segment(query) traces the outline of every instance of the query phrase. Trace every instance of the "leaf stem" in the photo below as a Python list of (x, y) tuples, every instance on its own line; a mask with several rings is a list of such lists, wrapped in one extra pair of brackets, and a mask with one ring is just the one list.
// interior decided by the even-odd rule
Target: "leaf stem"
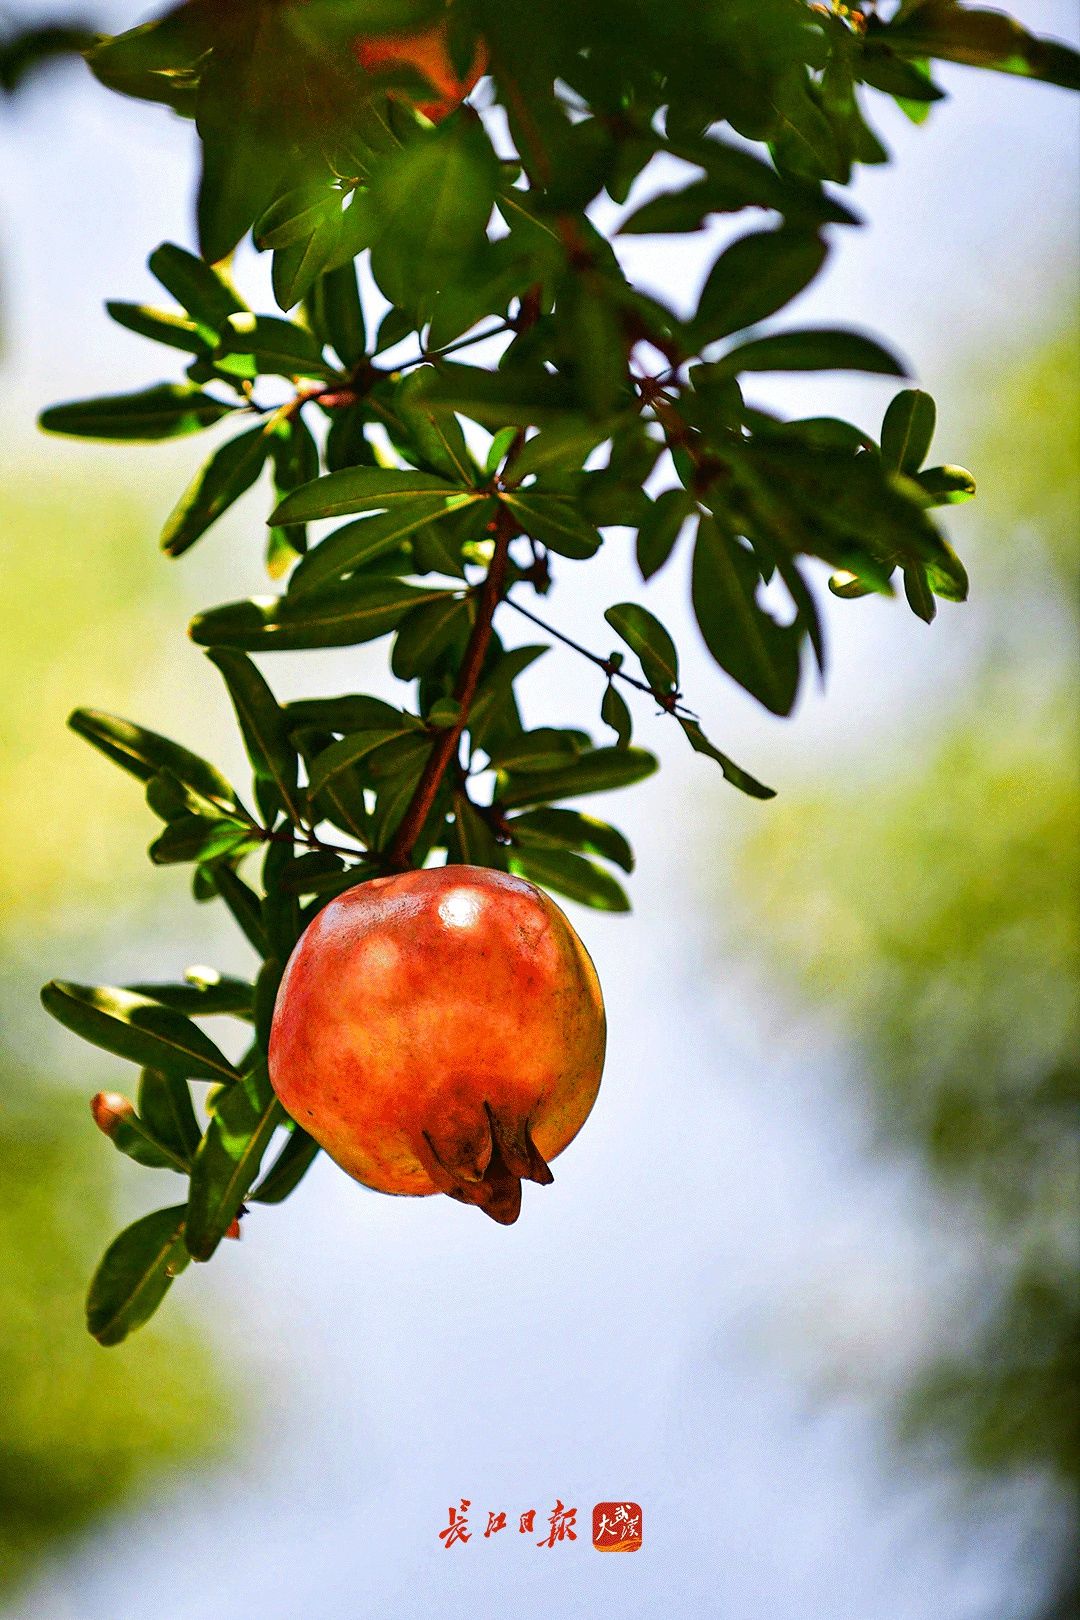
[(646, 682), (638, 679), (623, 670), (609, 658), (605, 658), (591, 651), (558, 629), (541, 619), (508, 594), (504, 599), (507, 605), (562, 643), (601, 669), (610, 680), (618, 679), (650, 696), (668, 713), (677, 714), (682, 708), (678, 701), (679, 693), (661, 694)]

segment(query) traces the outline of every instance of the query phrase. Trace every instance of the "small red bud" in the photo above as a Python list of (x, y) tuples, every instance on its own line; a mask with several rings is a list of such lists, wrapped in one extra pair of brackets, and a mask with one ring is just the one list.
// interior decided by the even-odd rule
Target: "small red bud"
[(120, 1125), (135, 1114), (135, 1108), (131, 1101), (122, 1095), (114, 1092), (99, 1092), (91, 1100), (90, 1106), (95, 1124), (107, 1137), (114, 1137)]
[(241, 1226), (239, 1218), (235, 1218), (225, 1232), (225, 1238), (239, 1240), (241, 1237)]

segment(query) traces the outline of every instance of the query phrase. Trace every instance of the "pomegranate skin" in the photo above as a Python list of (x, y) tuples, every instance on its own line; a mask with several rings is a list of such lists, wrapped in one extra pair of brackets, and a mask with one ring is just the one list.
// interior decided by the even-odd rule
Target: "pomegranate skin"
[(306, 929), (289, 959), (276, 1000), (269, 1049), (270, 1078), (282, 1105), (348, 1174), (372, 1189), (411, 1196), (444, 1192), (510, 1225), (520, 1212), (521, 1178), (550, 1182), (548, 1162), (576, 1136), (596, 1099), (603, 1065), (606, 1027), (597, 972), (572, 926), (548, 895), (522, 878), (485, 868), (448, 866), (364, 882), (328, 903)]

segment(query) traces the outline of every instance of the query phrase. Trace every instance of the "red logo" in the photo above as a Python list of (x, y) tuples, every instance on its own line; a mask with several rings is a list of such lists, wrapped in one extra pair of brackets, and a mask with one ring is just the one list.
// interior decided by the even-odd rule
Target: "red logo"
[(594, 1548), (601, 1551), (624, 1552), (639, 1550), (642, 1545), (642, 1510), (638, 1504), (631, 1502), (603, 1502), (595, 1505), (593, 1511), (593, 1530), (592, 1539)]

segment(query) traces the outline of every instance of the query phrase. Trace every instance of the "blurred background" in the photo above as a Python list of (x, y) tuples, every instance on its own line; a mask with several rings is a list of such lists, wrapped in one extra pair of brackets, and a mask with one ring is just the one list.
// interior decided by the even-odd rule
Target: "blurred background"
[[(781, 791), (767, 806), (730, 792), (645, 708), (636, 734), (664, 756), (663, 772), (610, 806), (639, 852), (630, 919), (571, 910), (605, 983), (612, 1037), (602, 1097), (587, 1128), (508, 1231), (447, 1200), (384, 1200), (321, 1161), (287, 1205), (259, 1210), (210, 1268), (191, 1267), (148, 1329), (108, 1352), (85, 1335), (81, 1308), (88, 1274), (119, 1222), (165, 1201), (160, 1175), (122, 1161), (92, 1127), (89, 1095), (132, 1077), (48, 1023), (35, 992), (51, 974), (94, 982), (172, 976), (195, 961), (242, 971), (246, 949), (175, 871), (145, 861), (153, 828), (137, 788), (63, 728), (76, 702), (125, 713), (242, 770), (220, 681), (182, 632), (196, 608), (261, 587), (263, 496), (252, 495), (180, 564), (159, 557), (155, 533), (194, 464), (191, 446), (83, 446), (37, 435), (35, 413), (53, 400), (166, 380), (150, 347), (106, 320), (103, 299), (154, 297), (145, 257), (164, 238), (191, 244), (192, 132), (157, 109), (111, 97), (65, 60), (0, 98), (0, 411), (6, 666), (0, 689), (0, 781), (10, 848), (0, 872), (0, 1612), (6, 1620), (212, 1620), (496, 1615), (722, 1615), (728, 1620), (1064, 1620), (1078, 1611), (1078, 1000), (1080, 824), (1077, 736), (1078, 411), (1077, 111), (1064, 92), (942, 66), (951, 99), (920, 130), (872, 106), (896, 166), (862, 172), (854, 196), (868, 226), (846, 236), (794, 319), (879, 328), (940, 401), (934, 459), (972, 467), (980, 498), (949, 517), (973, 590), (930, 629), (894, 603), (827, 598), (832, 671), (785, 724), (723, 681), (696, 638), (682, 557), (644, 593), (683, 650), (687, 694), (718, 743)], [(603, 607), (640, 591), (616, 537), (595, 567), (562, 577), (547, 610), (572, 635), (603, 642)], [(378, 647), (263, 660), (278, 693), (393, 689)], [(463, 1496), (481, 1532), (489, 1512), (576, 1506), (583, 1535), (548, 1550), (514, 1533), (445, 1550), (436, 1534)], [(848, 414), (876, 432), (890, 385), (831, 377), (761, 385), (758, 403)], [(554, 653), (523, 687), (531, 723), (579, 723), (589, 676)], [(626, 1498), (643, 1505), (645, 1546), (635, 1561), (596, 1558), (586, 1532), (593, 1502)], [(691, 298), (716, 237), (691, 254), (635, 238), (624, 257), (641, 280)], [(1027, 26), (1076, 41), (1072, 0), (1014, 5)], [(86, 0), (90, 25), (115, 30), (146, 15), (127, 0)], [(0, 11), (3, 31), (47, 15), (28, 0)], [(250, 254), (237, 273), (256, 296), (266, 271)]]

